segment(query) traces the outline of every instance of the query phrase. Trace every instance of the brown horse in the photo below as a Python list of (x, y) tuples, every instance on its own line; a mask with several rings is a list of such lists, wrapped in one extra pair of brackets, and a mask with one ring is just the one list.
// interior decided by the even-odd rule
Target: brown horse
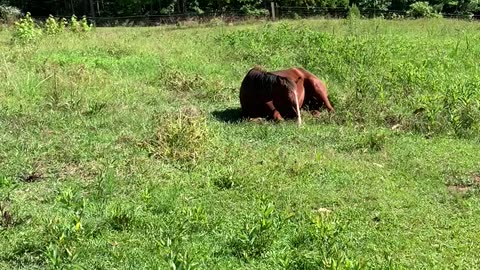
[(296, 118), (300, 125), (301, 122), (300, 113), (300, 103), (297, 94), (297, 84), (301, 78), (288, 78), (268, 72), (259, 67), (254, 67), (248, 71), (242, 82), (240, 90), (240, 100), (243, 117), (252, 118), (262, 117), (269, 118), (280, 121), (286, 118)]
[[(302, 68), (296, 67), (292, 68), (283, 70), (273, 71), (271, 73), (291, 79), (296, 80), (297, 82), (297, 93), (300, 88), (304, 88), (304, 98), (300, 103), (300, 107), (308, 108), (310, 110), (318, 114), (320, 107), (324, 104), (329, 112), (334, 112), (334, 109), (331, 104), (328, 98), (328, 94), (325, 83), (319, 79), (313, 74)], [(301, 78), (300, 80), (297, 78)]]

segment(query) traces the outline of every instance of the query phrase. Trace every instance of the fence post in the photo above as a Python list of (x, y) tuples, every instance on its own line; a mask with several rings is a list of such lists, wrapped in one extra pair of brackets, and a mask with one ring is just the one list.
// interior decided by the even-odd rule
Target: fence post
[(275, 18), (275, 4), (272, 0), (271, 5), (271, 13), (272, 19), (274, 22)]

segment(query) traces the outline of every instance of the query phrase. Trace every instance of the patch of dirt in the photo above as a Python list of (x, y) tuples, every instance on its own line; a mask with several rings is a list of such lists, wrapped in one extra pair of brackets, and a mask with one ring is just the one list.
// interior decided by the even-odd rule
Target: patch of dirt
[(446, 188), (450, 191), (453, 192), (461, 193), (465, 193), (471, 189), (472, 188), (471, 186), (459, 185), (450, 185)]
[(322, 115), (321, 112), (319, 110), (312, 110), (311, 113), (312, 116), (316, 118), (322, 117), (320, 116)]
[(447, 189), (452, 192), (461, 193), (463, 194), (469, 191), (477, 189), (480, 189), (480, 174), (476, 173), (472, 174), (465, 174), (453, 176), (449, 183), (447, 181)]
[(1, 203), (0, 205), (0, 227), (10, 227), (15, 225), (15, 221), (11, 212), (5, 208)]
[(250, 122), (259, 123), (267, 122), (267, 119), (259, 117), (257, 118), (248, 118), (249, 123)]
[(473, 176), (474, 183), (478, 185), (480, 185), (480, 174), (477, 174)]
[(122, 135), (118, 137), (117, 136), (116, 143), (121, 144), (127, 144), (138, 143), (134, 137), (126, 135)]
[(61, 179), (65, 179), (72, 176), (78, 176), (85, 180), (88, 179), (92, 178), (96, 176), (98, 171), (99, 171), (98, 164), (97, 164), (93, 162), (93, 163), (82, 164), (72, 163), (65, 164), (60, 170), (58, 173), (58, 177)]
[(41, 173), (34, 171), (35, 172), (26, 173), (20, 176), (20, 181), (28, 183), (32, 183), (35, 182), (40, 181), (43, 177), (42, 173)]

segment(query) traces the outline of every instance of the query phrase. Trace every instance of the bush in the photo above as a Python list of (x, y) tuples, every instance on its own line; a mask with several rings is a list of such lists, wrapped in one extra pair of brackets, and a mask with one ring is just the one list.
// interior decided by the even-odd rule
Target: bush
[(45, 23), (45, 32), (49, 35), (54, 35), (64, 29), (60, 26), (61, 22), (57, 22), (57, 21), (51, 14), (47, 19)]
[(0, 20), (7, 24), (12, 24), (18, 20), (22, 15), (22, 14), (21, 10), (15, 7), (10, 6), (0, 5)]
[(13, 40), (16, 42), (23, 43), (23, 44), (32, 42), (39, 38), (42, 34), (42, 30), (37, 26), (31, 17), (31, 13), (27, 12), (26, 16), (18, 21), (19, 22), (15, 22), (15, 29), (13, 33)]
[(258, 9), (251, 5), (243, 5), (240, 10), (245, 14), (251, 16), (267, 16), (269, 15), (269, 11), (265, 9)]
[(65, 18), (58, 19), (60, 20), (55, 19), (51, 14), (47, 19), (45, 23), (45, 32), (50, 35), (54, 35), (61, 32), (65, 30), (67, 26), (70, 31), (74, 33), (84, 32), (88, 32), (92, 30), (93, 26), (92, 24), (88, 24), (88, 22), (85, 16), (79, 21), (75, 15), (73, 14), (69, 23)]
[(90, 32), (93, 27), (93, 25), (92, 24), (88, 24), (88, 22), (85, 16), (84, 15), (81, 21), (80, 20), (80, 25), (81, 31), (86, 32)]
[(441, 15), (435, 12), (434, 7), (430, 6), (428, 2), (416, 2), (410, 5), (410, 9), (406, 12), (409, 17), (418, 18), (430, 18), (441, 17)]
[(357, 4), (353, 4), (349, 9), (348, 15), (347, 18), (350, 19), (354, 19), (361, 18), (361, 13), (359, 9), (356, 5)]
[(73, 32), (79, 32), (80, 30), (80, 23), (78, 21), (76, 16), (74, 15), (72, 15), (69, 25), (70, 30)]

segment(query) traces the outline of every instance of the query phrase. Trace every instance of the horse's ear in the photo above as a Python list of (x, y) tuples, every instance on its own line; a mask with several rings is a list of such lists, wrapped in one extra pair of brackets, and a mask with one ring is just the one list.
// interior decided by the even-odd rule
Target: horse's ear
[(295, 83), (296, 83), (300, 80), (301, 80), (302, 77), (300, 76), (296, 79)]

